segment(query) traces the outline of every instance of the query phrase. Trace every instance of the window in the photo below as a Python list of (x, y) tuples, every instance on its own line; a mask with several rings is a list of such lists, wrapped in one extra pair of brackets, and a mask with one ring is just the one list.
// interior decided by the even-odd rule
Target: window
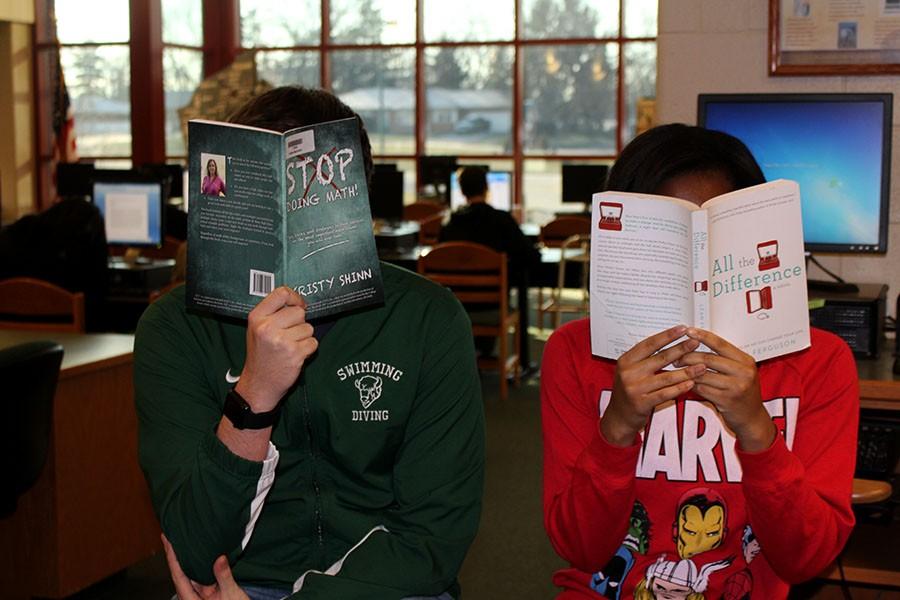
[[(563, 162), (610, 162), (635, 133), (638, 106), (655, 97), (657, 0), (297, 0), (291, 3), (268, 0), (150, 0), (143, 2), (92, 0), (88, 11), (85, 0), (55, 0), (64, 67), (75, 107), (78, 142), (82, 157), (144, 161), (183, 157), (185, 149), (178, 113), (210, 67), (202, 57), (222, 65), (244, 48), (253, 51), (260, 76), (273, 85), (298, 84), (329, 88), (361, 114), (370, 132), (376, 160), (402, 164), (405, 171), (421, 155), (457, 155), (460, 163), (505, 164), (514, 171), (516, 203), (527, 202), (527, 210), (551, 212), (559, 207), (560, 172)], [(129, 5), (153, 12), (159, 2), (161, 74), (145, 81), (144, 65), (132, 66), (133, 44), (144, 43), (129, 31)], [(130, 123), (144, 114), (137, 104), (148, 86), (162, 86), (161, 128), (147, 139), (131, 138), (144, 131)], [(38, 37), (39, 66), (49, 62), (40, 55), (56, 48), (54, 40)], [(36, 0), (39, 15), (52, 9), (54, 0)], [(49, 161), (47, 143), (41, 143), (41, 158)], [(47, 121), (46, 100), (41, 102), (42, 119)]]
[[(129, 45), (130, 36), (128, 3), (115, 0), (95, 0), (89, 11), (79, 0), (55, 0), (57, 22), (56, 33), (59, 45), (59, 56), (75, 118), (75, 132), (79, 155), (83, 157), (131, 159), (131, 103)], [(41, 54), (55, 52), (52, 30), (43, 30), (39, 48)], [(49, 149), (41, 148), (42, 154)]]
[[(242, 48), (255, 50), (260, 75), (274, 85), (295, 83), (328, 87), (361, 114), (370, 133), (376, 160), (408, 163), (423, 155), (456, 155), (460, 163), (505, 164), (519, 173), (517, 196), (535, 216), (559, 209), (562, 162), (610, 162), (635, 133), (638, 102), (655, 96), (657, 0), (328, 0), (303, 0), (302, 9), (261, 0), (240, 0)], [(330, 11), (325, 22), (318, 18), (322, 6)]]
[(187, 151), (178, 110), (188, 104), (194, 91), (202, 81), (203, 67), (203, 52), (202, 5), (201, 0), (162, 0), (163, 83), (165, 112), (165, 145), (167, 158), (185, 156)]

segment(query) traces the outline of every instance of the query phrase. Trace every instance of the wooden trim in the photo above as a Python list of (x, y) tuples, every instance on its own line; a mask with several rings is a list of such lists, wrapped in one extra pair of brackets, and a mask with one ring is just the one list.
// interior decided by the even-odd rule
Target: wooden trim
[(162, 26), (161, 5), (159, 0), (130, 0), (130, 22), (131, 34), (130, 53), (131, 75), (131, 111), (132, 161), (134, 165), (165, 162), (165, 112), (163, 87), (162, 46)]
[(238, 0), (202, 0), (203, 38), (203, 45), (204, 59), (203, 70), (204, 78), (211, 76), (223, 68), (231, 64), (237, 55), (240, 47), (240, 20)]
[[(888, 75), (900, 73), (900, 63), (896, 62), (893, 48), (878, 49), (872, 48), (855, 50), (825, 50), (793, 51), (799, 54), (804, 54), (808, 62), (795, 62), (791, 64), (783, 64), (780, 35), (781, 25), (781, 13), (779, 0), (769, 0), (768, 25), (768, 57), (769, 75), (774, 76), (796, 76), (800, 75), (821, 76), (872, 75)], [(837, 53), (852, 52), (852, 62), (833, 62)]]

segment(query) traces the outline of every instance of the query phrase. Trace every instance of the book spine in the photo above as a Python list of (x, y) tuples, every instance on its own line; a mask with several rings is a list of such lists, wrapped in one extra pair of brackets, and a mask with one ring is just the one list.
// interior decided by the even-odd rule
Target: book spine
[(290, 244), (288, 238), (288, 221), (287, 208), (288, 194), (287, 175), (288, 163), (287, 140), (283, 135), (278, 146), (278, 164), (280, 168), (278, 172), (278, 184), (279, 190), (277, 212), (280, 216), (280, 232), (281, 252), (278, 258), (279, 262), (275, 267), (276, 279), (276, 286), (288, 285), (287, 279), (288, 249)]
[(710, 304), (708, 217), (707, 210), (697, 210), (691, 213), (692, 266), (693, 292), (691, 296), (693, 303), (693, 313), (694, 319), (693, 326), (704, 329), (710, 329)]

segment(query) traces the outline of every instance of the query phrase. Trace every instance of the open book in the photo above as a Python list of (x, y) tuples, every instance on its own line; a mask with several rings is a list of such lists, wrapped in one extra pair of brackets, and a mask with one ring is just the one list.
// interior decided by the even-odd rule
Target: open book
[(373, 233), (358, 122), (351, 118), (280, 132), (226, 123), (195, 120), (189, 122), (189, 186), (187, 290), (187, 306), (227, 316), (243, 317), (276, 286), (287, 285), (297, 290), (307, 300), (307, 317), (311, 319), (383, 302), (383, 287)]
[(794, 181), (778, 180), (712, 198), (699, 207), (685, 200), (645, 194), (606, 192), (593, 195), (591, 262), (591, 325), (592, 353), (613, 360), (646, 337), (680, 323), (713, 331), (759, 361), (809, 347), (809, 320), (799, 187)]

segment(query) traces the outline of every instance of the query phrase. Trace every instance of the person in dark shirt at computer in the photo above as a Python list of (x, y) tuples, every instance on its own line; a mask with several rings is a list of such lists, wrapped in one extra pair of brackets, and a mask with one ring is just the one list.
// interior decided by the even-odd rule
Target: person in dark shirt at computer
[[(530, 369), (527, 335), (528, 321), (527, 296), (529, 271), (540, 266), (540, 251), (523, 233), (518, 224), (509, 212), (494, 208), (488, 202), (489, 191), (486, 172), (482, 167), (468, 166), (462, 169), (458, 177), (461, 192), (466, 198), (467, 204), (453, 213), (449, 221), (441, 230), (440, 241), (468, 241), (483, 244), (507, 255), (509, 284), (510, 288), (516, 287), (519, 295), (519, 324), (521, 335), (520, 359), (526, 370)], [(492, 354), (494, 338), (476, 339), (476, 348), (483, 354)]]
[(0, 279), (15, 277), (31, 277), (47, 281), (73, 292), (84, 292), (86, 324), (87, 331), (101, 331), (104, 327), (103, 318), (108, 288), (107, 245), (103, 219), (98, 208), (81, 197), (71, 196), (60, 199), (45, 211), (23, 217), (0, 230)]
[(496, 209), (488, 203), (489, 190), (486, 171), (482, 167), (469, 166), (462, 169), (458, 178), (461, 191), (466, 198), (467, 204), (453, 213), (449, 221), (442, 229), (439, 241), (468, 241), (482, 244), (507, 254), (510, 286), (517, 286), (527, 279), (527, 270), (538, 267), (540, 260), (540, 253), (533, 243), (523, 234), (518, 224), (508, 212)]

